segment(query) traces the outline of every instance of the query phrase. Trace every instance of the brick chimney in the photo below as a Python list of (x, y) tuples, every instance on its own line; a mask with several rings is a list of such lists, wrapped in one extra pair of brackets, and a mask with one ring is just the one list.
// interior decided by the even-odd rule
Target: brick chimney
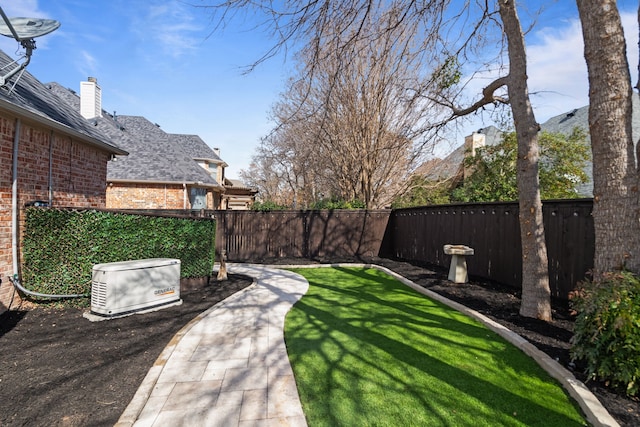
[(98, 86), (96, 77), (89, 77), (88, 80), (80, 83), (80, 112), (83, 117), (87, 119), (91, 119), (97, 117), (102, 117), (101, 94), (101, 88)]

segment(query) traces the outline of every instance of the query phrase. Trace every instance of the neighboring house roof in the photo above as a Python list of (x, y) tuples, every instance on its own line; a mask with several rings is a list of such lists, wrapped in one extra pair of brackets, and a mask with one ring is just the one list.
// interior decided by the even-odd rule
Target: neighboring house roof
[[(79, 110), (75, 109), (55, 96), (50, 90), (26, 70), (19, 79), (11, 91), (5, 88), (0, 89), (0, 108), (6, 109), (19, 116), (31, 119), (45, 126), (70, 136), (109, 153), (122, 155), (127, 154), (116, 142), (108, 138), (80, 115)], [(0, 69), (14, 60), (0, 50)], [(18, 76), (14, 76), (8, 84), (11, 88)]]
[[(130, 154), (125, 157), (119, 157), (108, 163), (107, 176), (107, 181), (162, 183), (184, 183), (209, 187), (222, 187), (219, 183), (196, 162), (191, 154), (193, 147), (199, 145), (193, 142), (194, 137), (185, 138), (164, 132), (159, 126), (140, 116), (124, 116), (111, 115), (103, 110), (103, 116), (87, 120), (83, 118), (86, 122), (95, 124), (97, 130), (108, 135)], [(51, 83), (47, 85), (52, 92), (73, 107), (77, 112), (80, 108), (80, 98), (75, 92), (56, 83)], [(209, 148), (208, 156), (217, 157), (213, 151)], [(183, 142), (187, 140), (191, 141), (189, 147), (185, 148)], [(201, 153), (205, 152), (201, 147)], [(201, 139), (197, 137), (205, 145)]]
[(248, 193), (254, 194), (258, 193), (258, 190), (248, 187), (242, 182), (240, 180), (232, 179), (225, 178), (224, 183), (225, 188), (229, 189), (240, 190), (241, 190)]
[[(451, 179), (460, 173), (465, 154), (464, 143), (443, 159), (433, 159), (418, 168), (417, 172), (423, 174), (429, 179), (436, 181)], [(588, 119), (589, 105), (553, 117), (540, 125), (541, 130), (551, 133), (561, 133), (568, 136), (576, 127), (586, 131), (588, 144), (590, 143)], [(632, 120), (633, 138), (635, 144), (640, 137), (640, 102), (635, 95), (632, 99), (633, 111)], [(584, 169), (589, 178), (588, 182), (577, 187), (578, 194), (590, 198), (593, 194), (593, 181), (592, 164), (589, 160)], [(503, 133), (492, 125), (477, 132), (485, 134), (485, 145), (497, 145), (501, 140)]]
[[(430, 160), (422, 165), (417, 169), (417, 173), (424, 175), (428, 179), (434, 181), (443, 181), (455, 178), (461, 173), (461, 169), (466, 153), (464, 144), (462, 144), (443, 159), (438, 158)], [(502, 132), (494, 126), (487, 126), (489, 127), (479, 129), (476, 133), (481, 133), (485, 135), (485, 144), (490, 145), (497, 144), (501, 138)]]
[[(554, 117), (553, 117), (540, 126), (542, 129), (551, 133), (561, 133), (567, 135), (571, 133), (575, 127), (583, 129), (587, 135), (587, 140), (590, 145), (588, 114), (589, 107), (588, 105)], [(640, 102), (637, 96), (632, 96), (632, 132), (634, 144), (636, 144), (640, 135)], [(593, 197), (593, 176), (592, 163), (590, 160), (583, 169), (589, 178), (589, 182), (578, 187), (577, 189), (578, 193), (584, 196)]]
[[(588, 121), (588, 105), (551, 118), (541, 125), (541, 129), (553, 133), (570, 134), (575, 127), (581, 128), (587, 132), (587, 137), (589, 138), (588, 132), (589, 128)], [(632, 125), (633, 139), (636, 143), (640, 137), (640, 101), (637, 96), (632, 96)]]

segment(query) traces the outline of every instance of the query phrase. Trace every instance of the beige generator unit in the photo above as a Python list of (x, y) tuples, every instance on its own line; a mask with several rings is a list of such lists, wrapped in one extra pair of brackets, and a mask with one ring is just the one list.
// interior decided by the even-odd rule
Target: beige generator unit
[(99, 264), (94, 265), (92, 273), (91, 300), (91, 314), (104, 317), (122, 316), (133, 313), (181, 303), (180, 296), (180, 259), (155, 258)]

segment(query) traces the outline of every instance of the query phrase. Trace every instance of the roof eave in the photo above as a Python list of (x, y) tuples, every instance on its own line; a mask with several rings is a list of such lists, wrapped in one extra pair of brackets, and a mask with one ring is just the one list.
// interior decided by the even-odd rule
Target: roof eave
[(205, 183), (198, 181), (174, 181), (152, 180), (144, 180), (122, 179), (115, 179), (107, 178), (107, 184), (112, 183), (147, 184), (174, 185), (186, 185), (202, 187), (209, 188), (218, 188), (224, 191), (224, 187), (220, 186), (219, 184)]
[(228, 164), (225, 162), (219, 159), (210, 158), (202, 157), (194, 157), (193, 160), (198, 161), (206, 161), (212, 163), (214, 163), (223, 167), (228, 167)]
[(227, 166), (228, 168), (228, 164), (222, 160), (216, 159), (211, 159), (212, 161), (212, 163), (214, 163), (218, 165), (226, 168)]
[(128, 152), (114, 146), (98, 139), (91, 137), (68, 126), (56, 121), (49, 119), (31, 111), (20, 107), (3, 99), (0, 99), (0, 108), (5, 109), (16, 115), (36, 122), (40, 124), (51, 128), (74, 138), (79, 139), (90, 145), (105, 151), (111, 154), (122, 155), (128, 155)]

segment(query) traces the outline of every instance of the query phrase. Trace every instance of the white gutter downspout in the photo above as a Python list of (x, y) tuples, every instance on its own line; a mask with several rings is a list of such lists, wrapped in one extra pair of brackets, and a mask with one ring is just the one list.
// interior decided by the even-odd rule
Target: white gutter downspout
[(17, 177), (18, 169), (18, 163), (19, 143), (21, 127), (21, 121), (17, 117), (15, 127), (15, 132), (13, 149), (12, 184), (12, 247), (13, 269), (13, 275), (18, 274), (19, 263), (18, 260), (18, 181)]

